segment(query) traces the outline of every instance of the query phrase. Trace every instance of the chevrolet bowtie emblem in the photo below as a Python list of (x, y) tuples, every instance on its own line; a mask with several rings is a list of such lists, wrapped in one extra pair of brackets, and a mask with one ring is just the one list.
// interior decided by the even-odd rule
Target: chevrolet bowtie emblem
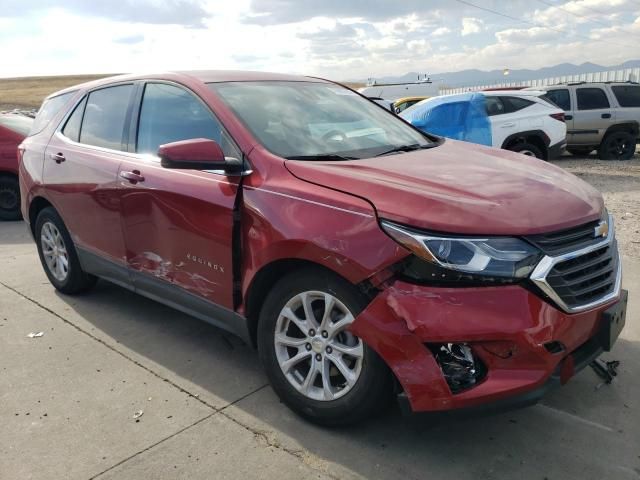
[(609, 226), (607, 221), (601, 221), (594, 229), (594, 236), (595, 238), (600, 237), (607, 237), (609, 230)]

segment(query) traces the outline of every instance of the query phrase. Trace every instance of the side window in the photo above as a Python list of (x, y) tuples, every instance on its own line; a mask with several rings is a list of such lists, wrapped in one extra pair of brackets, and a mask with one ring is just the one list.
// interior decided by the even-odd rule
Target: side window
[(640, 107), (640, 86), (630, 86), (612, 86), (612, 89), (621, 107)]
[(570, 111), (571, 109), (569, 90), (565, 89), (553, 89), (555, 90), (550, 90), (541, 98), (548, 100), (554, 105), (566, 111)]
[(577, 104), (579, 110), (589, 110), (609, 108), (609, 103), (605, 93), (601, 88), (579, 88), (576, 90), (577, 94)]
[(68, 92), (46, 100), (40, 108), (29, 133), (29, 135), (34, 135), (41, 132), (61, 109), (75, 92)]
[(485, 104), (488, 116), (499, 115), (505, 113), (505, 107), (500, 98), (496, 96), (485, 96)]
[(205, 138), (213, 140), (220, 144), (226, 156), (233, 156), (239, 158), (240, 154), (218, 121), (201, 101), (189, 92), (177, 86), (158, 83), (148, 83), (145, 88), (138, 125), (137, 144), (136, 152), (156, 154), (160, 145), (177, 141), (198, 138)]
[(80, 129), (87, 99), (85, 96), (82, 101), (77, 105), (72, 114), (67, 121), (62, 131), (63, 135), (72, 140), (78, 143), (80, 136)]
[(117, 150), (122, 150), (122, 142), (126, 116), (133, 87), (132, 85), (119, 85), (94, 91), (90, 93), (87, 100), (79, 138), (80, 143)]
[(504, 113), (512, 113), (523, 109), (535, 103), (529, 100), (517, 97), (500, 97), (504, 106)]

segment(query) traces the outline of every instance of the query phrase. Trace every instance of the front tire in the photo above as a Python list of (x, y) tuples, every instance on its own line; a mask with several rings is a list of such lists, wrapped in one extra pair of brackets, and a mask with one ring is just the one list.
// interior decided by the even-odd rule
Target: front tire
[(38, 214), (35, 226), (35, 237), (39, 255), (42, 265), (49, 280), (56, 289), (65, 294), (77, 294), (88, 290), (95, 285), (97, 278), (83, 271), (78, 258), (76, 250), (69, 233), (57, 211), (51, 207), (47, 207)]
[(18, 180), (16, 177), (6, 175), (2, 175), (0, 178), (0, 220), (10, 221), (19, 220), (22, 218), (20, 210), (20, 192)]
[(507, 148), (511, 151), (534, 157), (542, 160), (546, 160), (545, 159), (544, 155), (540, 148), (535, 145), (528, 143), (519, 143)]
[(258, 329), (258, 344), (260, 356), (272, 386), (282, 401), (298, 414), (316, 423), (328, 426), (345, 425), (360, 421), (382, 410), (388, 403), (392, 390), (392, 375), (380, 357), (359, 338), (350, 333), (349, 326), (367, 304), (366, 298), (355, 287), (336, 275), (320, 269), (306, 269), (289, 275), (278, 282), (266, 298), (260, 315)]
[(632, 158), (636, 149), (636, 140), (634, 136), (627, 132), (621, 131), (613, 132), (607, 135), (602, 142), (598, 150), (598, 155), (600, 159), (607, 160), (628, 160)]

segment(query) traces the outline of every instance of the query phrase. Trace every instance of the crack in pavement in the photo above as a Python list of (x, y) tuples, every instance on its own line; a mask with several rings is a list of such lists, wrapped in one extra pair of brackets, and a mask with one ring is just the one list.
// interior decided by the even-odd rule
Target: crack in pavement
[(15, 293), (21, 297), (31, 302), (80, 332), (101, 344), (112, 351), (161, 380), (169, 384), (183, 393), (211, 409), (218, 411), (219, 409), (202, 399), (196, 394), (194, 394), (167, 378), (158, 373), (114, 347), (104, 340), (101, 339), (73, 323), (56, 312), (12, 287), (0, 281), (0, 285)]
[(146, 452), (168, 440), (199, 424), (212, 417), (218, 413), (217, 411), (213, 411), (204, 417), (189, 425), (182, 428), (170, 435), (156, 442), (133, 454), (120, 461), (97, 474), (90, 477), (89, 480), (93, 480), (118, 467), (124, 464), (130, 460)]
[(134, 458), (144, 453), (186, 431), (208, 419), (218, 414), (220, 414), (227, 418), (227, 415), (221, 414), (223, 410), (239, 402), (265, 388), (269, 384), (265, 384), (235, 400), (226, 405), (220, 409), (212, 412), (191, 424), (182, 428), (170, 435), (146, 447), (118, 462), (97, 474), (89, 478), (89, 480), (93, 480), (122, 465)]
[(333, 479), (338, 480), (340, 479), (321, 468), (311, 462), (313, 455), (305, 449), (292, 449), (284, 446), (266, 431), (253, 428), (228, 415), (225, 410), (252, 395), (267, 387), (268, 383), (264, 384), (220, 408), (217, 408), (181, 386), (151, 369), (113, 346), (77, 325), (43, 304), (1, 281), (0, 285), (39, 307), (73, 328), (139, 367), (214, 411), (189, 425), (131, 455), (93, 476), (89, 480), (97, 478), (170, 439), (203, 422), (217, 414), (221, 415), (232, 422), (253, 434), (255, 438), (262, 441), (267, 447), (275, 448), (295, 457), (309, 467), (324, 474)]

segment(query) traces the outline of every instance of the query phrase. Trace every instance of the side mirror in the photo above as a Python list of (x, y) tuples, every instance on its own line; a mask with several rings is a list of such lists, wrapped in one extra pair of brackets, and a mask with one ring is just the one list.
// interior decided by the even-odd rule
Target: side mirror
[(229, 173), (236, 173), (242, 171), (242, 161), (238, 159), (230, 157), (225, 157), (222, 149), (218, 143), (209, 139), (197, 138), (164, 144), (159, 147), (158, 154), (161, 160), (161, 164), (164, 168), (175, 169), (210, 170), (223, 170)]

